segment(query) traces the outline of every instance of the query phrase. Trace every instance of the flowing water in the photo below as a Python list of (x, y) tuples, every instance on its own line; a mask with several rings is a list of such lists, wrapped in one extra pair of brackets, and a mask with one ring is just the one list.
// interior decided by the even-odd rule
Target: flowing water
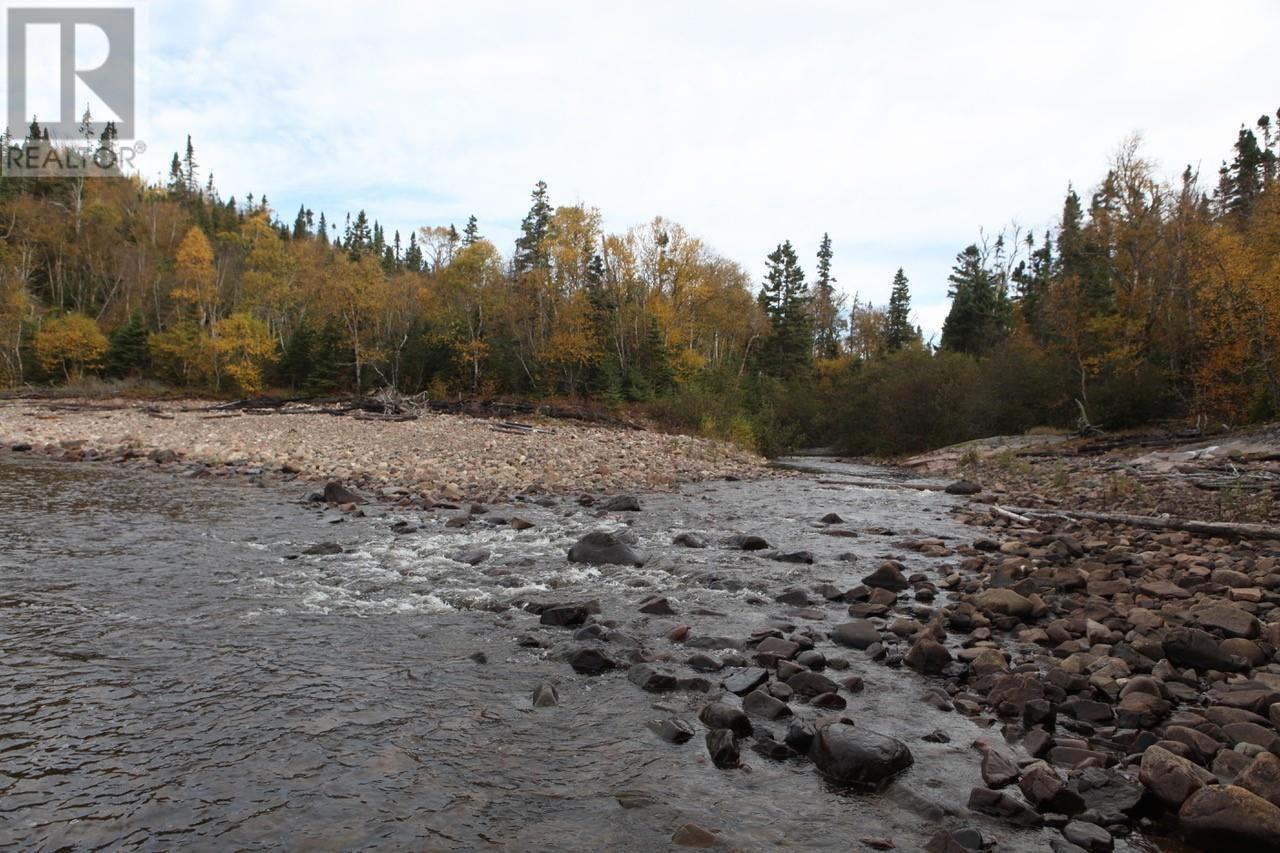
[[(964, 810), (970, 787), (981, 784), (974, 741), (999, 731), (919, 701), (930, 680), (846, 654), (867, 690), (849, 696), (848, 718), (908, 742), (917, 764), (881, 794), (855, 794), (826, 785), (808, 761), (773, 762), (744, 749), (745, 770), (722, 771), (710, 765), (696, 719), (704, 694), (643, 692), (620, 674), (577, 676), (561, 658), (572, 632), (546, 627), (512, 602), (599, 599), (603, 619), (678, 663), (688, 652), (662, 638), (675, 623), (693, 625), (693, 635), (744, 639), (755, 629), (779, 624), (820, 629), (846, 619), (843, 604), (798, 613), (773, 599), (780, 590), (825, 582), (852, 587), (887, 554), (938, 579), (945, 563), (893, 548), (894, 536), (862, 532), (855, 538), (822, 535), (821, 515), (838, 511), (852, 531), (878, 527), (969, 540), (975, 535), (947, 515), (953, 499), (937, 492), (871, 489), (821, 482), (832, 475), (876, 476), (885, 473), (823, 461), (824, 474), (686, 486), (674, 494), (642, 494), (643, 512), (605, 515), (570, 501), (494, 508), (462, 529), (446, 528), (449, 512), (387, 512), (357, 519), (305, 503), (303, 491), (214, 478), (190, 480), (97, 464), (72, 465), (9, 454), (0, 459), (0, 846), (35, 850), (211, 848), (517, 850), (666, 850), (677, 827), (690, 822), (717, 831), (727, 846), (747, 850), (862, 849), (859, 838), (892, 836), (899, 849), (918, 849), (939, 827), (980, 826), (1010, 850), (1046, 850), (1049, 833), (1013, 829)], [(568, 564), (565, 549), (589, 529), (629, 526), (651, 559), (642, 569)], [(724, 548), (682, 549), (669, 544), (682, 531), (698, 531), (713, 541), (737, 531), (761, 534), (781, 550), (811, 550), (815, 565), (794, 565)], [(700, 736), (679, 747), (659, 740), (643, 723), (672, 715), (688, 719)], [(670, 596), (681, 615), (649, 618), (636, 612), (643, 597), (658, 592)], [(543, 682), (558, 686), (560, 707), (532, 709), (530, 691)], [(492, 555), (474, 568), (453, 558), (474, 547)], [(501, 521), (516, 513), (537, 526), (521, 533)], [(308, 546), (342, 544), (343, 553), (305, 555)], [(519, 645), (525, 634), (543, 637), (551, 649)], [(949, 734), (950, 744), (920, 740), (935, 729)], [(393, 522), (406, 521), (420, 528), (397, 536)]]

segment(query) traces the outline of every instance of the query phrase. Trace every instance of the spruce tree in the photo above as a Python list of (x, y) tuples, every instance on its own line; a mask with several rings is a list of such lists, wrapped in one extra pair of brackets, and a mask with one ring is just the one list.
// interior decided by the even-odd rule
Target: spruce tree
[(328, 226), (325, 215), (322, 211), (319, 221), (317, 231), (317, 236), (321, 243), (325, 245), (329, 244)]
[(478, 221), (476, 215), (470, 215), (463, 232), (462, 243), (463, 247), (468, 247), (472, 245), (483, 238), (478, 231)]
[(915, 340), (915, 333), (910, 321), (910, 300), (909, 283), (903, 269), (899, 268), (894, 277), (887, 310), (886, 327), (886, 346), (891, 353), (902, 349)]
[(948, 279), (950, 284), (948, 294), (953, 302), (943, 326), (941, 344), (944, 349), (975, 355), (984, 353), (997, 339), (999, 307), (993, 273), (985, 266), (981, 252), (977, 245), (971, 245), (957, 255), (955, 267)]
[(518, 275), (540, 268), (545, 268), (548, 263), (545, 253), (544, 244), (553, 210), (549, 202), (546, 182), (538, 181), (531, 196), (532, 202), (529, 212), (524, 219), (521, 226), (521, 235), (516, 241), (513, 262), (514, 271)]
[(134, 313), (128, 321), (116, 329), (109, 337), (109, 347), (105, 358), (104, 371), (109, 378), (123, 378), (142, 371), (148, 366), (149, 358), (148, 343), (149, 331), (140, 313)]
[(829, 234), (824, 233), (817, 255), (817, 279), (809, 299), (812, 317), (815, 353), (821, 358), (832, 359), (839, 357), (842, 334), (842, 300), (837, 298), (834, 285), (836, 280), (831, 276), (831, 265), (833, 250)]
[(306, 210), (305, 205), (300, 205), (293, 227), (292, 236), (295, 239), (301, 239), (308, 235), (309, 231), (309, 216), (310, 212)]
[(761, 306), (770, 322), (773, 333), (761, 351), (764, 371), (776, 375), (788, 375), (811, 360), (813, 348), (813, 331), (805, 285), (805, 276), (790, 241), (786, 241), (767, 256), (767, 271), (765, 281), (758, 297)]
[(188, 134), (187, 139), (185, 155), (182, 162), (182, 175), (186, 191), (189, 195), (194, 196), (198, 194), (199, 188), (197, 177), (197, 163), (195, 159), (192, 137)]

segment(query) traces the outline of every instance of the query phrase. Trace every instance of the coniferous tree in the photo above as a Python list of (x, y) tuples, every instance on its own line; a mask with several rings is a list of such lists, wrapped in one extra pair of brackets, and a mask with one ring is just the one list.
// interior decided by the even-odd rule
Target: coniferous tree
[(770, 321), (772, 334), (761, 351), (764, 371), (779, 376), (789, 374), (812, 359), (813, 332), (805, 286), (805, 276), (790, 241), (786, 241), (768, 255), (766, 279), (758, 297), (759, 304)]
[(328, 224), (327, 224), (325, 215), (322, 211), (319, 221), (317, 231), (317, 236), (321, 243), (327, 246), (329, 243)]
[(411, 232), (409, 242), (404, 259), (404, 265), (406, 269), (415, 272), (421, 272), (423, 268), (424, 258), (421, 248), (416, 239), (416, 232)]
[(956, 264), (948, 280), (952, 305), (943, 326), (941, 344), (944, 349), (980, 356), (998, 340), (1000, 307), (994, 275), (987, 267), (979, 247), (971, 244), (957, 256)]
[(186, 187), (186, 182), (183, 173), (180, 158), (178, 153), (174, 152), (170, 165), (168, 182), (167, 187), (170, 193), (177, 194), (183, 193)]
[(373, 237), (367, 215), (362, 208), (358, 213), (354, 222), (349, 222), (345, 239), (345, 246), (352, 260), (357, 260), (370, 252), (372, 245)]
[(188, 134), (185, 153), (182, 163), (182, 175), (186, 191), (189, 195), (194, 196), (200, 191), (197, 177), (197, 163), (195, 159), (192, 137)]
[(133, 313), (127, 322), (116, 329), (109, 337), (109, 346), (104, 363), (104, 373), (111, 378), (122, 378), (144, 371), (148, 365), (148, 345), (149, 331), (140, 313)]
[(910, 300), (909, 283), (903, 269), (899, 268), (894, 277), (887, 310), (886, 325), (886, 347), (891, 352), (897, 352), (915, 340), (916, 334), (910, 322)]
[(479, 233), (478, 228), (478, 221), (476, 215), (470, 215), (463, 232), (462, 243), (463, 247), (468, 247), (472, 245), (483, 238)]
[(521, 226), (521, 236), (516, 240), (513, 267), (517, 275), (523, 274), (538, 268), (545, 268), (548, 264), (544, 244), (553, 210), (548, 199), (547, 184), (542, 181), (538, 181), (532, 193), (532, 205)]
[(817, 278), (809, 298), (813, 327), (815, 354), (823, 359), (836, 359), (840, 353), (840, 343), (843, 336), (842, 298), (838, 297), (834, 287), (836, 280), (831, 274), (832, 246), (829, 234), (824, 233), (817, 255)]
[(310, 211), (306, 210), (305, 205), (300, 205), (293, 227), (292, 236), (295, 239), (301, 239), (308, 235), (309, 231), (309, 221)]

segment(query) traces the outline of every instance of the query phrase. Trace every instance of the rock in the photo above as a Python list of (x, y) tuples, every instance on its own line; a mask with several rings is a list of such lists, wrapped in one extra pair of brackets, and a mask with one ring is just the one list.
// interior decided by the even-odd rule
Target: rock
[(860, 619), (838, 625), (833, 632), (832, 639), (842, 645), (863, 650), (880, 641), (880, 635), (874, 624), (864, 619)]
[(1004, 751), (986, 744), (980, 744), (983, 752), (980, 768), (982, 779), (991, 788), (1001, 788), (1019, 780), (1020, 773), (1019, 768), (1011, 756), (1007, 755)]
[(600, 504), (600, 508), (609, 512), (639, 512), (641, 508), (638, 498), (628, 495), (620, 495), (608, 499), (604, 503)]
[(1258, 637), (1260, 633), (1260, 623), (1253, 615), (1237, 607), (1227, 604), (1216, 604), (1194, 613), (1195, 622), (1208, 630), (1216, 630), (1228, 637), (1251, 639)]
[(329, 542), (325, 543), (320, 543), (309, 547), (301, 552), (305, 555), (320, 556), (334, 555), (344, 553), (343, 547), (337, 543)]
[(32, 450), (32, 444), (25, 442), (19, 442), (11, 445), (11, 452), (28, 452)]
[(676, 744), (682, 744), (690, 740), (694, 735), (694, 731), (686, 722), (676, 718), (670, 718), (661, 720), (651, 720), (646, 723), (646, 727), (666, 742)]
[(668, 598), (664, 596), (659, 596), (647, 599), (639, 606), (639, 612), (651, 615), (676, 615), (676, 611), (672, 606)]
[(1062, 829), (1063, 836), (1070, 842), (1085, 850), (1095, 853), (1107, 853), (1114, 848), (1114, 841), (1110, 833), (1095, 824), (1077, 820), (1073, 820), (1067, 823)]
[(509, 521), (510, 526), (519, 531), (530, 529), (536, 526), (534, 523), (520, 516), (513, 516)]
[(753, 727), (745, 712), (726, 704), (718, 702), (713, 702), (703, 707), (699, 713), (699, 720), (710, 729), (726, 729), (730, 730), (739, 737), (747, 737), (753, 733)]
[(742, 534), (737, 534), (726, 538), (721, 542), (725, 547), (736, 550), (751, 551), (765, 550), (771, 547), (767, 541), (761, 537), (752, 535)]
[(897, 739), (863, 728), (840, 722), (822, 727), (816, 732), (809, 750), (809, 756), (819, 771), (830, 780), (840, 784), (868, 788), (878, 788), (911, 766), (914, 758), (907, 746)]
[(998, 615), (1011, 616), (1022, 619), (1031, 615), (1034, 609), (1034, 605), (1032, 601), (1008, 588), (993, 588), (982, 591), (971, 598), (972, 603), (985, 613)]
[(730, 769), (738, 767), (740, 763), (740, 751), (733, 731), (728, 729), (711, 729), (706, 736), (706, 744), (713, 763), (717, 767), (723, 769)]
[(815, 708), (827, 710), (844, 710), (847, 706), (847, 701), (836, 693), (832, 692), (819, 694), (811, 699), (811, 705)]
[(1040, 815), (1020, 800), (1008, 793), (975, 786), (971, 791), (967, 807), (972, 811), (1004, 819), (1016, 825), (1027, 827), (1039, 827), (1043, 821)]
[(618, 664), (600, 650), (589, 647), (585, 647), (576, 650), (569, 656), (568, 661), (571, 667), (578, 673), (588, 675), (599, 675), (607, 671), (617, 668)]
[(990, 849), (993, 845), (987, 841), (979, 830), (972, 828), (963, 828), (955, 831), (941, 830), (931, 837), (924, 848), (925, 853), (978, 853)]
[(948, 485), (945, 489), (947, 494), (965, 496), (977, 494), (982, 491), (982, 486), (975, 482), (966, 480), (959, 480)]
[(1280, 758), (1268, 751), (1258, 755), (1240, 775), (1237, 784), (1254, 794), (1280, 808)]
[(1244, 853), (1252, 851), (1275, 851), (1280, 849), (1280, 808), (1242, 787), (1213, 785), (1201, 788), (1189, 796), (1179, 811), (1179, 819), (1183, 833), (1187, 840), (1208, 850), (1228, 850)]
[(690, 823), (681, 826), (672, 836), (672, 843), (677, 846), (696, 848), (709, 848), (717, 845), (719, 840), (715, 833), (695, 824)]
[(756, 734), (754, 742), (751, 747), (754, 752), (775, 761), (784, 761), (796, 755), (786, 744), (778, 743), (769, 731), (761, 731)]
[(662, 672), (648, 664), (641, 663), (631, 667), (627, 675), (629, 681), (647, 691), (658, 692), (676, 689), (678, 685), (676, 677), (670, 674)]
[(790, 659), (795, 658), (800, 650), (799, 643), (775, 637), (767, 637), (756, 646), (757, 654), (767, 654), (779, 659)]
[(723, 665), (720, 661), (713, 657), (702, 653), (695, 653), (686, 660), (686, 665), (695, 670), (701, 672), (715, 672), (722, 669)]
[(721, 681), (724, 688), (735, 695), (744, 696), (768, 681), (768, 673), (765, 669), (757, 667), (747, 667), (734, 670)]
[(582, 538), (569, 549), (568, 558), (571, 562), (594, 564), (609, 564), (641, 566), (646, 562), (643, 557), (615, 535), (606, 531), (593, 531)]
[(808, 551), (798, 551), (794, 552), (788, 552), (771, 555), (771, 559), (779, 562), (799, 564), (813, 564), (815, 561), (814, 555)]
[(1084, 811), (1086, 806), (1079, 794), (1069, 789), (1057, 772), (1047, 765), (1039, 762), (1024, 774), (1019, 783), (1019, 788), (1025, 798), (1037, 811), (1068, 815), (1074, 815)]
[(1214, 669), (1229, 672), (1239, 671), (1247, 667), (1247, 663), (1222, 651), (1216, 638), (1204, 631), (1196, 628), (1182, 627), (1171, 630), (1165, 637), (1163, 643), (1164, 655), (1175, 665), (1204, 670)]
[(491, 557), (491, 553), (488, 549), (480, 548), (475, 548), (463, 552), (454, 556), (453, 560), (457, 562), (475, 566), (487, 561)]
[(908, 652), (903, 661), (905, 665), (923, 674), (935, 675), (941, 673), (952, 661), (952, 657), (949, 651), (940, 643), (930, 637), (925, 636), (916, 641)]
[(702, 549), (708, 547), (707, 541), (702, 537), (693, 533), (682, 533), (673, 538), (672, 543), (674, 545), (695, 549)]
[(889, 590), (897, 592), (907, 589), (909, 584), (899, 565), (892, 561), (884, 561), (875, 571), (863, 578), (862, 582), (865, 586)]
[(323, 500), (328, 503), (335, 504), (358, 504), (363, 502), (363, 498), (339, 482), (331, 481), (324, 486), (323, 493)]
[(1140, 765), (1139, 780), (1158, 800), (1171, 809), (1178, 809), (1189, 796), (1205, 785), (1216, 783), (1216, 779), (1209, 771), (1159, 746), (1153, 746), (1147, 748), (1143, 754)]
[(787, 679), (786, 683), (798, 696), (811, 698), (826, 694), (838, 693), (839, 686), (832, 680), (818, 673), (810, 671), (801, 671)]
[(826, 524), (843, 524), (845, 519), (833, 512), (825, 515), (821, 518), (821, 523)]
[(791, 708), (784, 702), (764, 691), (757, 689), (746, 695), (743, 700), (743, 708), (746, 713), (770, 720), (775, 720), (791, 715)]
[(1073, 789), (1083, 800), (1086, 810), (1096, 815), (1103, 826), (1123, 824), (1138, 807), (1145, 793), (1145, 787), (1116, 771), (1095, 766), (1081, 770), (1071, 783)]
[(582, 625), (590, 614), (589, 606), (582, 604), (561, 604), (545, 608), (540, 615), (540, 624), (557, 627), (574, 627)]
[(558, 706), (559, 702), (558, 692), (554, 686), (550, 684), (545, 683), (538, 686), (533, 693), (532, 698), (533, 707), (537, 708)]
[(775, 601), (797, 607), (805, 607), (810, 606), (813, 602), (806, 591), (799, 589), (791, 589), (784, 591), (775, 597)]

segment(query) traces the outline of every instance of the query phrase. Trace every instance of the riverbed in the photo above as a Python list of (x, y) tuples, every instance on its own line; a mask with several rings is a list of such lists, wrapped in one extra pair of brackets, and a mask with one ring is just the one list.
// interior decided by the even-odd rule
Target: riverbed
[[(639, 496), (642, 511), (609, 513), (565, 497), (483, 508), (463, 527), (449, 527), (461, 509), (415, 511), (367, 506), (362, 518), (311, 502), (303, 484), (260, 486), (247, 479), (186, 478), (99, 463), (70, 464), (5, 452), (0, 463), (0, 846), (27, 849), (167, 848), (665, 850), (686, 823), (710, 829), (727, 849), (855, 850), (888, 838), (899, 849), (919, 849), (941, 828), (978, 827), (1005, 850), (1045, 850), (1054, 831), (1018, 829), (964, 808), (972, 787), (982, 785), (975, 740), (1001, 740), (998, 726), (921, 701), (940, 682), (819, 640), (817, 646), (866, 682), (862, 692), (844, 694), (847, 718), (907, 742), (916, 764), (879, 794), (832, 787), (803, 758), (773, 761), (744, 748), (741, 769), (717, 770), (708, 758), (696, 712), (720, 691), (646, 693), (621, 674), (577, 675), (563, 660), (573, 632), (541, 625), (527, 604), (596, 599), (601, 619), (678, 670), (694, 649), (665, 639), (671, 627), (689, 625), (691, 638), (743, 639), (769, 626), (818, 635), (848, 618), (844, 603), (776, 601), (787, 590), (855, 586), (887, 556), (938, 580), (955, 566), (894, 544), (916, 535), (961, 544), (974, 536), (948, 513), (957, 499), (937, 491), (864, 488), (830, 481), (893, 476), (889, 472), (827, 460), (822, 474), (696, 484)], [(649, 558), (642, 568), (569, 564), (565, 551), (582, 533), (601, 528), (630, 531)], [(660, 740), (644, 723), (669, 716), (686, 720), (699, 736), (679, 746)], [(717, 547), (724, 536), (740, 532), (763, 536), (774, 548), (756, 554)], [(644, 616), (637, 607), (654, 593), (670, 597), (675, 615)], [(542, 683), (556, 687), (559, 706), (534, 709), (529, 696)], [(702, 534), (712, 547), (691, 550), (671, 544), (682, 531)], [(811, 551), (814, 564), (779, 563), (770, 554)], [(796, 702), (797, 717), (811, 720), (817, 713)], [(521, 531), (509, 522), (517, 515), (533, 525)]]

